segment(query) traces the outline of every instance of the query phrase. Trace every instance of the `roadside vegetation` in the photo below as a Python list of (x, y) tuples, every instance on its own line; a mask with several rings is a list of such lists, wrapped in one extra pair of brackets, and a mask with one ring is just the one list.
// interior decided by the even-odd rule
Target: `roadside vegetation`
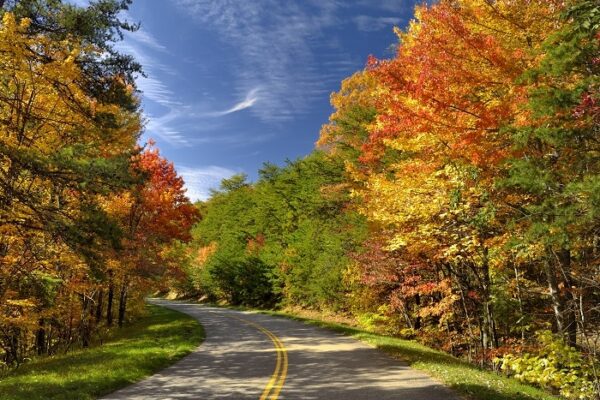
[(197, 321), (187, 315), (161, 307), (149, 305), (146, 308), (146, 314), (130, 325), (112, 331), (102, 345), (98, 344), (88, 349), (78, 349), (65, 354), (48, 357), (37, 358), (23, 364), (0, 377), (0, 399), (7, 400), (80, 400), (94, 399), (137, 381), (160, 370), (186, 355), (199, 345), (204, 338), (203, 329)]
[(114, 47), (126, 31), (135, 31), (138, 27), (121, 19), (131, 0), (97, 0), (84, 7), (58, 0), (0, 1), (0, 132), (0, 370), (17, 367), (32, 356), (60, 355), (72, 348), (89, 346), (106, 329), (116, 325), (123, 326), (144, 308), (144, 297), (179, 273), (176, 246), (190, 239), (189, 229), (198, 219), (198, 212), (186, 197), (182, 179), (177, 174), (173, 165), (150, 143), (143, 145), (139, 141), (143, 127), (139, 95), (135, 86), (135, 77), (142, 73), (140, 65), (129, 55), (119, 53)]

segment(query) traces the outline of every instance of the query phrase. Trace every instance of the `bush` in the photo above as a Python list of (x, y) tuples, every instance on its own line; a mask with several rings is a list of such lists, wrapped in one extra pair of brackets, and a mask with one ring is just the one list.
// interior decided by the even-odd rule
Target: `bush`
[(524, 382), (536, 384), (544, 388), (556, 391), (562, 396), (568, 399), (596, 399), (600, 393), (596, 392), (593, 380), (593, 365), (585, 359), (581, 352), (574, 348), (567, 345), (562, 338), (554, 335), (549, 331), (542, 331), (537, 334), (538, 347), (532, 353), (524, 353), (520, 355), (509, 354), (495, 361), (501, 362), (501, 369), (507, 373)]

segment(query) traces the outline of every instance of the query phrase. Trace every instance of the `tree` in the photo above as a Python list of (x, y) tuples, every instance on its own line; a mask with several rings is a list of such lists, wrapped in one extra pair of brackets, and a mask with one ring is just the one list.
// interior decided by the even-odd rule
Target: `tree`
[(129, 296), (138, 304), (158, 277), (182, 275), (175, 264), (175, 241), (189, 241), (189, 229), (198, 218), (198, 213), (185, 196), (182, 179), (177, 176), (173, 167), (154, 150), (143, 152), (136, 144), (141, 131), (139, 104), (133, 79), (142, 70), (132, 57), (119, 54), (113, 46), (125, 30), (135, 30), (136, 26), (120, 20), (119, 13), (127, 8), (131, 1), (98, 0), (83, 8), (59, 1), (21, 0), (1, 2), (2, 24), (0, 30), (0, 264), (0, 356), (7, 365), (16, 365), (31, 353), (50, 354), (68, 349), (77, 344), (87, 347), (100, 333), (105, 307), (108, 325), (112, 324), (112, 309), (116, 290), (119, 298), (119, 325), (123, 323)]
[(164, 277), (166, 269), (169, 265), (168, 248), (175, 242), (186, 242), (191, 240), (190, 229), (199, 219), (199, 213), (186, 196), (183, 179), (178, 176), (173, 164), (161, 156), (158, 150), (150, 142), (150, 147), (134, 158), (133, 171), (143, 180), (131, 190), (108, 199), (106, 210), (120, 222), (120, 227), (126, 234), (120, 250), (114, 255), (119, 258), (114, 263), (119, 266), (109, 271), (114, 281), (110, 284), (120, 281), (118, 323), (120, 327), (124, 324), (128, 296), (131, 285), (143, 285), (146, 281)]
[[(460, 347), (473, 347), (475, 339), (484, 353), (499, 344), (493, 300), (495, 267), (507, 240), (503, 227), (514, 214), (511, 201), (514, 194), (497, 188), (498, 179), (508, 174), (504, 162), (513, 156), (512, 138), (503, 128), (522, 117), (527, 90), (516, 82), (526, 70), (536, 64), (543, 41), (560, 23), (557, 17), (561, 7), (559, 2), (495, 2), (475, 1), (445, 2), (416, 8), (416, 19), (406, 33), (398, 32), (401, 41), (396, 58), (388, 61), (369, 60), (368, 69), (362, 74), (374, 82), (365, 89), (359, 86), (355, 97), (339, 93), (340, 98), (365, 99), (375, 112), (374, 120), (365, 124), (368, 135), (365, 140), (364, 130), (344, 131), (355, 138), (344, 142), (360, 144), (359, 165), (349, 165), (361, 211), (369, 218), (388, 250), (396, 253), (407, 272), (416, 265), (439, 276), (427, 285), (414, 287), (422, 291), (420, 313), (431, 324), (465, 338)], [(342, 103), (332, 118), (341, 121), (351, 119), (355, 111)], [(438, 306), (424, 307), (431, 300)], [(332, 136), (326, 129), (324, 139)]]
[(597, 212), (599, 207), (592, 193), (597, 192), (600, 169), (596, 155), (599, 149), (597, 139), (600, 110), (598, 105), (599, 71), (598, 53), (599, 49), (600, 10), (594, 1), (576, 1), (565, 14), (566, 25), (547, 39), (543, 46), (544, 54), (539, 64), (524, 76), (525, 86), (529, 92), (529, 100), (524, 109), (524, 117), (515, 122), (511, 130), (517, 155), (510, 161), (510, 169), (506, 184), (520, 192), (524, 201), (521, 222), (518, 226), (524, 246), (536, 252), (542, 264), (551, 298), (556, 328), (560, 332), (565, 334), (570, 345), (576, 345), (578, 325), (582, 329), (587, 311), (581, 308), (583, 298), (588, 296), (591, 282), (582, 278), (590, 273), (589, 267), (597, 262), (593, 249), (598, 230)]
[(260, 172), (259, 182), (247, 184), (243, 176), (224, 180), (220, 190), (201, 206), (204, 218), (194, 230), (195, 243), (198, 259), (196, 279), (201, 280), (194, 285), (202, 290), (201, 294), (239, 304), (262, 306), (271, 306), (280, 302), (316, 308), (342, 309), (348, 307), (343, 293), (346, 289), (344, 275), (351, 251), (359, 244), (365, 221), (353, 212), (344, 210), (348, 202), (348, 187), (343, 184), (343, 162), (317, 151), (303, 159), (289, 162), (282, 168), (268, 163)]
[[(60, 0), (7, 0), (0, 8), (0, 12), (11, 12), (17, 20), (25, 19), (29, 21), (26, 34), (36, 36), (42, 35), (55, 42), (66, 40), (73, 40), (81, 44), (81, 49), (75, 60), (81, 70), (81, 83), (88, 95), (103, 103), (115, 104), (133, 112), (139, 104), (124, 89), (123, 83), (127, 86), (135, 86), (135, 76), (143, 73), (141, 66), (131, 55), (119, 53), (114, 47), (114, 43), (123, 39), (123, 31), (136, 31), (140, 26), (120, 19), (120, 14), (127, 9), (133, 0), (101, 0), (91, 1), (87, 7), (82, 7)], [(53, 54), (44, 54), (43, 62), (53, 62)]]
[[(111, 104), (102, 104), (89, 97), (81, 83), (82, 71), (75, 61), (82, 50), (81, 42), (65, 40), (57, 42), (47, 36), (29, 34), (30, 20), (22, 19), (18, 22), (12, 13), (4, 13), (0, 35), (2, 86), (0, 92), (2, 131), (0, 142), (0, 222), (3, 232), (0, 242), (3, 277), (0, 292), (3, 316), (8, 319), (2, 324), (9, 363), (17, 362), (21, 355), (17, 353), (21, 333), (32, 329), (32, 325), (45, 325), (42, 310), (55, 301), (66, 279), (72, 293), (77, 293), (85, 304), (89, 281), (86, 274), (97, 275), (104, 247), (118, 242), (119, 230), (99, 206), (97, 199), (103, 194), (124, 189), (130, 185), (129, 163), (140, 128), (139, 115)], [(133, 89), (123, 86), (123, 91), (133, 97)]]

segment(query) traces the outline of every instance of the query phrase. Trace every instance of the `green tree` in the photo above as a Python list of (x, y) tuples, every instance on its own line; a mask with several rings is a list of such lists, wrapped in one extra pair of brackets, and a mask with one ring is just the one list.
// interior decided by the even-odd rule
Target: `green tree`
[(590, 286), (588, 267), (593, 260), (590, 255), (598, 232), (600, 173), (598, 130), (600, 119), (600, 70), (599, 53), (600, 7), (596, 1), (577, 1), (565, 14), (566, 26), (548, 39), (543, 48), (543, 58), (539, 66), (527, 72), (523, 78), (530, 97), (526, 110), (526, 121), (511, 126), (514, 143), (520, 157), (511, 160), (507, 185), (520, 191), (523, 201), (516, 226), (522, 229), (521, 240), (535, 253), (539, 254), (539, 261), (545, 275), (554, 313), (556, 329), (566, 335), (570, 345), (576, 345), (578, 326), (593, 309), (581, 309), (583, 297), (587, 298), (585, 288)]

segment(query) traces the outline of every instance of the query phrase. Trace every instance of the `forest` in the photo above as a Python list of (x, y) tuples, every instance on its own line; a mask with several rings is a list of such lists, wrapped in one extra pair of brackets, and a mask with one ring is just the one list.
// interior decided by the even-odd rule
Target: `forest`
[(190, 228), (199, 218), (198, 210), (186, 198), (183, 182), (170, 162), (162, 157), (152, 143), (142, 146), (137, 143), (143, 128), (139, 96), (135, 88), (135, 75), (142, 73), (141, 66), (130, 56), (121, 54), (112, 47), (125, 30), (136, 30), (135, 26), (120, 22), (117, 14), (128, 7), (129, 1), (100, 0), (85, 9), (57, 1), (2, 1), (2, 22), (0, 26), (0, 248), (0, 372), (37, 356), (59, 354), (76, 347), (87, 347), (93, 342), (100, 342), (111, 325), (121, 326), (142, 311), (145, 297), (159, 281), (165, 282), (180, 275), (174, 245), (191, 239)]
[(350, 317), (363, 328), (424, 343), (478, 365), (547, 389), (567, 399), (600, 398), (600, 5), (597, 0), (441, 0), (416, 7), (413, 22), (404, 30), (396, 29), (398, 42), (395, 56), (389, 59), (370, 58), (331, 95), (332, 114), (321, 130), (314, 152), (284, 165), (265, 163), (253, 183), (242, 173), (223, 180), (208, 200), (192, 204), (174, 165), (162, 156), (154, 143), (140, 144), (144, 121), (135, 78), (145, 73), (133, 57), (119, 52), (113, 45), (139, 26), (118, 19), (132, 1), (98, 0), (84, 8), (62, 1), (8, 0), (0, 2), (0, 370), (13, 368), (35, 356), (51, 355), (101, 342), (106, 332), (142, 314), (145, 296), (171, 292), (209, 302), (272, 309), (306, 309)]
[(184, 269), (188, 278), (179, 284), (178, 291), (211, 300), (255, 307), (300, 307), (352, 316), (363, 327), (420, 341), (480, 365), (549, 389), (566, 398), (583, 399), (599, 397), (600, 293), (600, 4), (596, 1), (513, 1), (451, 0), (416, 7), (415, 18), (406, 31), (396, 30), (399, 44), (392, 60), (370, 57), (364, 69), (344, 80), (339, 91), (330, 97), (334, 112), (322, 129), (314, 153), (281, 166), (266, 163), (253, 184), (242, 174), (222, 181), (209, 200), (198, 204), (203, 219), (194, 226)]

